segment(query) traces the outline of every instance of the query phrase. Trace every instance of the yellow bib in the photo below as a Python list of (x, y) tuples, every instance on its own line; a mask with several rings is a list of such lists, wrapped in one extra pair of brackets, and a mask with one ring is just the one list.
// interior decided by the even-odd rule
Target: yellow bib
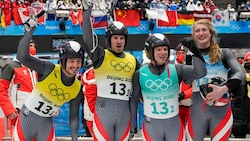
[(107, 49), (105, 51), (105, 56), (102, 64), (99, 68), (95, 69), (96, 83), (97, 83), (98, 91), (97, 95), (100, 97), (104, 97), (107, 98), (124, 100), (128, 101), (130, 95), (132, 91), (132, 78), (136, 68), (136, 61), (135, 57), (128, 53), (125, 53), (125, 57), (121, 58), (116, 56), (111, 52)]
[(60, 108), (63, 104), (76, 97), (78, 94), (80, 90), (81, 85), (77, 78), (71, 86), (65, 86), (62, 81), (61, 78), (61, 74), (60, 65), (56, 65), (54, 69), (45, 79), (40, 82), (37, 82), (35, 87), (31, 95), (25, 102), (26, 107), (27, 107), (33, 112), (41, 116), (48, 117), (49, 117)]

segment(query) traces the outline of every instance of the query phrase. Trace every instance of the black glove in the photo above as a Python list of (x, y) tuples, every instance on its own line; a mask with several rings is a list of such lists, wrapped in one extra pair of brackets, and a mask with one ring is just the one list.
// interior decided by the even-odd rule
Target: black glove
[(181, 44), (188, 48), (194, 55), (204, 62), (205, 62), (205, 61), (198, 48), (193, 38), (191, 37), (184, 37), (186, 38), (182, 39)]
[(184, 93), (182, 91), (180, 94), (179, 92), (178, 99), (179, 102), (184, 99)]
[(186, 55), (186, 65), (192, 65), (192, 56), (190, 55)]

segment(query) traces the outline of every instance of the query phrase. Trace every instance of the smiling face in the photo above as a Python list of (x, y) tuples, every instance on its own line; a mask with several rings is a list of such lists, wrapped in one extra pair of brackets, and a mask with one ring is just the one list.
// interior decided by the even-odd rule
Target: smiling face
[(72, 58), (68, 57), (66, 60), (66, 68), (61, 70), (64, 72), (65, 76), (66, 75), (70, 77), (74, 77), (78, 72), (82, 65), (82, 58)]
[(196, 41), (198, 46), (200, 49), (204, 49), (210, 47), (212, 43), (213, 44), (217, 42), (216, 41), (214, 37), (215, 37), (216, 33), (216, 31), (212, 23), (212, 22), (207, 19), (203, 19), (196, 21), (192, 28), (192, 35)]
[(111, 50), (116, 53), (120, 53), (123, 52), (125, 45), (126, 42), (125, 35), (112, 35), (111, 38)]
[(197, 24), (193, 29), (193, 36), (197, 43), (199, 48), (203, 49), (206, 48), (210, 46), (210, 41), (212, 37), (212, 35), (207, 25), (203, 24)]
[(154, 59), (157, 65), (161, 65), (165, 64), (168, 58), (168, 47), (166, 46), (157, 46), (159, 47), (155, 47), (154, 50)]

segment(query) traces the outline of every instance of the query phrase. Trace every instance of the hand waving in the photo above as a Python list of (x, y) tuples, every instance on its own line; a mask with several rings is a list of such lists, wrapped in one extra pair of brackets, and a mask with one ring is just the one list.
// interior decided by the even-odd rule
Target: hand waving
[(45, 10), (41, 10), (38, 14), (34, 16), (35, 15), (31, 15), (31, 16), (24, 24), (25, 29), (28, 33), (29, 32), (34, 28), (37, 26), (37, 19), (42, 16), (45, 12)]
[(33, 16), (32, 16), (24, 23), (25, 31), (29, 32), (34, 28), (37, 26), (37, 19)]

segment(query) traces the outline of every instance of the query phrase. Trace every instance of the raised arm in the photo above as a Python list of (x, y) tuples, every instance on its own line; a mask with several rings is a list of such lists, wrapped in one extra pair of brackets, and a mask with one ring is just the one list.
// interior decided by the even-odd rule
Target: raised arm
[(26, 22), (30, 22), (28, 28), (26, 25), (25, 28), (26, 32), (25, 32), (23, 37), (21, 39), (18, 45), (17, 52), (17, 59), (23, 64), (29, 68), (36, 71), (39, 74), (47, 74), (47, 72), (49, 72), (54, 68), (54, 64), (48, 61), (46, 62), (42, 61), (35, 57), (30, 55), (29, 52), (29, 47), (30, 41), (32, 38), (34, 31), (35, 33), (36, 25), (36, 19), (31, 18)]
[(91, 19), (91, 15), (92, 7), (90, 7), (85, 11), (83, 11), (83, 18), (82, 29), (83, 33), (82, 33), (85, 46), (84, 45), (84, 49), (88, 52), (86, 53), (91, 54), (91, 50), (93, 49), (94, 45), (94, 37), (92, 25)]
[(205, 76), (207, 72), (205, 64), (205, 61), (198, 48), (193, 38), (191, 37), (186, 37), (180, 42), (190, 50), (193, 54), (192, 59), (193, 61), (193, 65), (176, 65), (176, 70), (177, 68), (178, 73), (182, 80), (186, 81), (187, 80), (192, 80), (201, 78)]
[(97, 36), (95, 37), (93, 29), (91, 20), (91, 16), (92, 6), (90, 6), (87, 10), (83, 12), (83, 17), (84, 17), (82, 26), (83, 36), (84, 45), (83, 46), (85, 50), (86, 50), (92, 61), (95, 68), (96, 68), (98, 62), (102, 62), (103, 61), (99, 58), (103, 58), (104, 54), (104, 49), (102, 47), (98, 46), (97, 42), (98, 40)]

